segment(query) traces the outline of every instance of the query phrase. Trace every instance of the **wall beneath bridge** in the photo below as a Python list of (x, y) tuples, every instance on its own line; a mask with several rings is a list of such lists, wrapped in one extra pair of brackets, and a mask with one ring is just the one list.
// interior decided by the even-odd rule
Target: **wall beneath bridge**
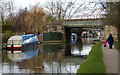
[(101, 40), (107, 39), (110, 33), (113, 35), (115, 41), (117, 41), (117, 28), (113, 26), (109, 25), (105, 25), (104, 27), (104, 31), (103, 29), (101, 35)]

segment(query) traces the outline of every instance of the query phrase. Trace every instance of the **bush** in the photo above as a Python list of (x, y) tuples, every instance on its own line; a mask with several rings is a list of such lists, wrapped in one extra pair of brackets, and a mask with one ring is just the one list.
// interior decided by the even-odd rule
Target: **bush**
[(6, 43), (9, 38), (12, 34), (13, 33), (9, 30), (10, 31), (5, 31), (2, 36), (2, 42), (5, 43)]
[(44, 41), (59, 41), (63, 39), (62, 33), (56, 32), (52, 32), (48, 33), (44, 33), (43, 38)]
[(114, 44), (115, 48), (117, 48), (120, 52), (120, 46), (118, 46), (118, 41), (115, 41)]
[(2, 32), (3, 32), (11, 30), (11, 25), (2, 25)]
[(2, 32), (4, 32), (12, 29), (12, 26), (13, 22), (8, 20), (6, 20), (4, 24), (2, 26)]

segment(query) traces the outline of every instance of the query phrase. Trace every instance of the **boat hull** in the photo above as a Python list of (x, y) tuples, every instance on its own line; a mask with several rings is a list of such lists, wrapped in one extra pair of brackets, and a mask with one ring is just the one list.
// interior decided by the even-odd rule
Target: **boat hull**
[(7, 45), (7, 53), (20, 53), (26, 51), (26, 49), (27, 47), (29, 51), (29, 47), (34, 45), (38, 45), (38, 42), (32, 42), (34, 43), (30, 43), (21, 45)]

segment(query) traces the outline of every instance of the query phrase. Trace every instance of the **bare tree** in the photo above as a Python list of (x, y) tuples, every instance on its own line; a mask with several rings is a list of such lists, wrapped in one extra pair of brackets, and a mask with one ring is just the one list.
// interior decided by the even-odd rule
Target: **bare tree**
[(0, 13), (2, 25), (4, 24), (4, 19), (3, 8), (1, 8), (1, 12)]
[(112, 25), (116, 27), (117, 27), (118, 31), (118, 43), (120, 46), (120, 18), (119, 20), (120, 16), (120, 2), (105, 2), (100, 4), (102, 5), (102, 6), (106, 13), (105, 17), (107, 18), (104, 20), (104, 23), (108, 25)]
[(5, 19), (4, 21), (5, 15), (6, 14), (4, 14), (6, 10), (6, 3), (2, 1), (0, 1), (0, 12), (2, 23), (3, 26)]
[(57, 19), (57, 20), (61, 20), (66, 18), (67, 15), (68, 18), (72, 17), (72, 15), (76, 13), (79, 8), (80, 7), (84, 4), (80, 4), (77, 8), (76, 6), (76, 10), (74, 9), (75, 7), (76, 0), (72, 2), (67, 2), (66, 0), (64, 1), (60, 0), (62, 1), (53, 1), (49, 2), (46, 8), (50, 11), (51, 15)]
[(27, 8), (23, 9), (20, 9), (17, 14), (17, 15), (13, 17), (13, 22), (12, 31), (17, 32), (26, 32), (26, 29), (24, 20), (26, 16), (27, 10)]
[(0, 10), (2, 22), (3, 25), (5, 23), (5, 19), (8, 18), (10, 19), (8, 20), (13, 20), (13, 13), (14, 5), (12, 1), (8, 1), (4, 0), (4, 1), (1, 0), (0, 3)]
[(8, 16), (9, 20), (13, 21), (11, 20), (13, 20), (13, 16), (14, 12), (13, 14), (14, 6), (14, 5), (12, 1), (11, 1), (7, 2), (7, 4)]
[(98, 8), (100, 7), (99, 4), (100, 6), (99, 2), (86, 1), (82, 0), (84, 1), (75, 0), (69, 1), (63, 0), (65, 1), (61, 0), (56, 0), (58, 1), (54, 0), (50, 2), (48, 2), (48, 5), (47, 3), (46, 8), (50, 11), (51, 15), (57, 19), (57, 20), (70, 19), (75, 15), (82, 14), (82, 15), (87, 14), (88, 15), (89, 14), (93, 14), (98, 12), (100, 10)]

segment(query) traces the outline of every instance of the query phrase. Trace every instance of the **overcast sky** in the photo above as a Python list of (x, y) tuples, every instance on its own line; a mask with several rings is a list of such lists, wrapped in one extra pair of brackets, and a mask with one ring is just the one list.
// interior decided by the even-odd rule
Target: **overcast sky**
[[(34, 5), (39, 2), (41, 5), (44, 5), (46, 2), (50, 2), (50, 1), (59, 1), (59, 0), (11, 0), (12, 1), (15, 3), (15, 7), (16, 7), (16, 9), (19, 9), (19, 8), (25, 8), (25, 7), (28, 7), (29, 8), (30, 5)], [(116, 1), (117, 2), (117, 1), (120, 1), (120, 0), (77, 0), (78, 2), (81, 2), (81, 1)], [(63, 1), (74, 1), (74, 0), (63, 0)], [(8, 0), (9, 2), (10, 0)], [(61, 0), (60, 0), (61, 1)]]
[(45, 0), (13, 0), (13, 2), (14, 2), (16, 7), (19, 8), (23, 8), (31, 6), (29, 5), (34, 5), (39, 2), (41, 5), (45, 3)]
[[(39, 2), (42, 5), (42, 4), (45, 4), (47, 2), (51, 1), (51, 0), (12, 0), (15, 3), (16, 7), (21, 7), (24, 8), (24, 7), (29, 7), (29, 5), (33, 5)], [(78, 1), (116, 1), (117, 2), (120, 1), (120, 0), (78, 0)], [(73, 1), (73, 0), (66, 0), (66, 1)], [(54, 0), (54, 1), (59, 1), (59, 0)], [(64, 2), (65, 0), (63, 0)], [(53, 1), (53, 0), (52, 0)]]
[[(52, 1), (54, 1), (52, 0), (10, 0), (12, 1), (13, 1), (15, 5), (15, 9), (25, 8), (25, 7), (29, 8), (29, 6), (32, 6), (36, 4), (36, 3), (40, 3), (42, 7), (43, 6), (48, 2)], [(82, 1), (94, 1), (92, 0), (77, 0), (77, 3), (80, 3)], [(76, 1), (74, 0), (62, 0), (65, 1)], [(58, 0), (54, 0), (55, 1), (60, 1)], [(93, 0), (96, 1), (98, 0)], [(9, 0), (8, 0), (8, 1), (9, 1)]]
[[(45, 5), (47, 2), (53, 1), (53, 0), (10, 0), (14, 2), (15, 5), (15, 8), (18, 11), (19, 9), (21, 9), (21, 8), (24, 9), (26, 7), (29, 9), (29, 6), (32, 6), (35, 5), (36, 3), (40, 3), (41, 6), (45, 6)], [(89, 8), (87, 8), (87, 10), (85, 11), (83, 9), (80, 10), (82, 12), (78, 14), (84, 14), (84, 13), (89, 13), (90, 14), (89, 12), (91, 12), (91, 10), (96, 10), (92, 8), (96, 5), (94, 3), (89, 6)], [(92, 1), (93, 2), (93, 1), (95, 2), (95, 1), (98, 1), (98, 0), (76, 0), (77, 2), (76, 3), (78, 4), (78, 7), (80, 3), (84, 2), (84, 1), (87, 2), (87, 1)], [(75, 0), (63, 0), (65, 2), (65, 1), (75, 1)], [(59, 0), (54, 0), (54, 1), (59, 1)], [(97, 9), (99, 6), (96, 6)], [(99, 13), (97, 11), (95, 13)], [(88, 6), (88, 5), (85, 5)], [(61, 1), (61, 0), (60, 0)]]
[[(15, 8), (14, 9), (17, 11), (18, 11), (19, 9), (21, 9), (21, 8), (23, 9), (26, 7), (29, 9), (29, 6), (32, 6), (35, 5), (36, 3), (40, 3), (41, 6), (45, 6), (45, 5), (47, 2), (53, 1), (53, 0), (7, 0), (7, 1), (13, 1), (14, 2)], [(92, 11), (91, 10), (95, 11), (95, 14), (97, 14), (100, 11), (98, 10), (97, 11), (95, 10), (97, 8), (101, 7), (99, 5), (98, 6), (97, 5), (95, 9), (92, 8), (96, 5), (93, 3), (93, 4), (91, 4), (89, 7), (88, 5), (85, 5), (88, 6), (89, 8), (88, 7), (86, 11), (81, 12), (82, 14), (87, 13), (87, 14)], [(82, 1), (86, 1), (87, 2), (87, 1), (98, 2), (98, 1), (106, 1), (106, 0), (77, 0), (77, 3), (83, 2)], [(62, 1), (75, 1), (75, 0), (62, 0)], [(110, 1), (120, 1), (120, 0), (110, 0)], [(61, 0), (54, 0), (54, 1), (61, 1)], [(1, 0), (4, 1), (4, 0)], [(82, 9), (80, 10), (81, 11)], [(109, 1), (107, 0), (107, 1)]]

